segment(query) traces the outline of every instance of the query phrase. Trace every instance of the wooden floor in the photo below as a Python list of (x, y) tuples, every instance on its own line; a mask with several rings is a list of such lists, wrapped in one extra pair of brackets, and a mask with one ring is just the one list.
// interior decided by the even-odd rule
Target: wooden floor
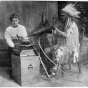
[[(57, 77), (56, 78), (52, 78), (48, 79), (45, 75), (41, 75), (40, 73), (40, 75), (38, 79), (39, 79), (37, 82), (37, 83), (29, 85), (27, 86), (32, 87), (88, 87), (88, 64), (86, 60), (86, 63), (82, 64), (82, 74), (78, 74), (78, 70), (76, 65), (74, 65), (72, 66), (72, 70), (68, 70), (67, 68), (69, 67), (65, 67), (65, 72), (74, 78), (75, 79), (73, 79), (66, 75), (65, 74), (63, 79), (61, 76), (60, 70), (58, 73), (59, 73)], [(10, 68), (0, 67), (0, 87), (22, 87), (20, 85), (16, 83), (13, 79), (10, 78)]]

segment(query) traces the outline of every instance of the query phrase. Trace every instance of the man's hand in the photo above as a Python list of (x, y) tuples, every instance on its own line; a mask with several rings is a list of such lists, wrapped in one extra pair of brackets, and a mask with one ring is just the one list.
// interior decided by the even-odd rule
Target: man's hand
[(58, 49), (59, 47), (57, 43), (56, 45), (55, 45), (52, 47), (54, 51)]
[(44, 49), (45, 53), (50, 53), (50, 48), (49, 47)]

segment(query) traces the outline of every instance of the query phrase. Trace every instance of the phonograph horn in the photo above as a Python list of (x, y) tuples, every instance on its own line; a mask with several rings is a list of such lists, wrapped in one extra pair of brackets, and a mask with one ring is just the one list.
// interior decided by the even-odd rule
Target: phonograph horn
[(52, 29), (54, 29), (54, 27), (52, 25), (51, 27), (48, 21), (45, 17), (45, 15), (42, 11), (41, 15), (42, 14), (41, 18), (41, 22), (40, 23), (29, 35), (29, 38), (31, 36), (35, 36), (36, 35), (41, 36), (45, 33), (49, 33), (52, 34)]
[[(30, 36), (41, 35), (43, 33), (47, 32), (48, 30), (49, 27), (50, 29), (50, 25), (48, 21), (46, 20), (43, 24), (41, 23), (28, 35)], [(49, 29), (49, 31), (50, 31), (50, 30)]]

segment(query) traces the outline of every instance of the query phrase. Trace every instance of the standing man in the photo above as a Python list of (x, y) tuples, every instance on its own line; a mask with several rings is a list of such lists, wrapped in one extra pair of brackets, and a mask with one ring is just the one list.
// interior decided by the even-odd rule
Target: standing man
[(11, 23), (11, 26), (7, 27), (5, 31), (5, 38), (7, 43), (9, 47), (8, 49), (10, 58), (11, 58), (12, 51), (13, 47), (14, 49), (16, 45), (15, 44), (15, 40), (18, 40), (18, 38), (25, 39), (27, 38), (27, 34), (26, 30), (24, 26), (19, 24), (19, 16), (16, 14), (12, 14), (9, 19)]

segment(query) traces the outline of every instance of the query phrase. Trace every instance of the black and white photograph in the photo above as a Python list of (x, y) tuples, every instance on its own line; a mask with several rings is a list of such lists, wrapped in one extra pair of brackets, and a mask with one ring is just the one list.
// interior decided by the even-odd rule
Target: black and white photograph
[(39, 1), (31, 0), (33, 1), (27, 0), (28, 1), (22, 0), (23, 1), (16, 0), (12, 0), (4, 1), (0, 0), (0, 87), (88, 87), (88, 34), (88, 1)]

